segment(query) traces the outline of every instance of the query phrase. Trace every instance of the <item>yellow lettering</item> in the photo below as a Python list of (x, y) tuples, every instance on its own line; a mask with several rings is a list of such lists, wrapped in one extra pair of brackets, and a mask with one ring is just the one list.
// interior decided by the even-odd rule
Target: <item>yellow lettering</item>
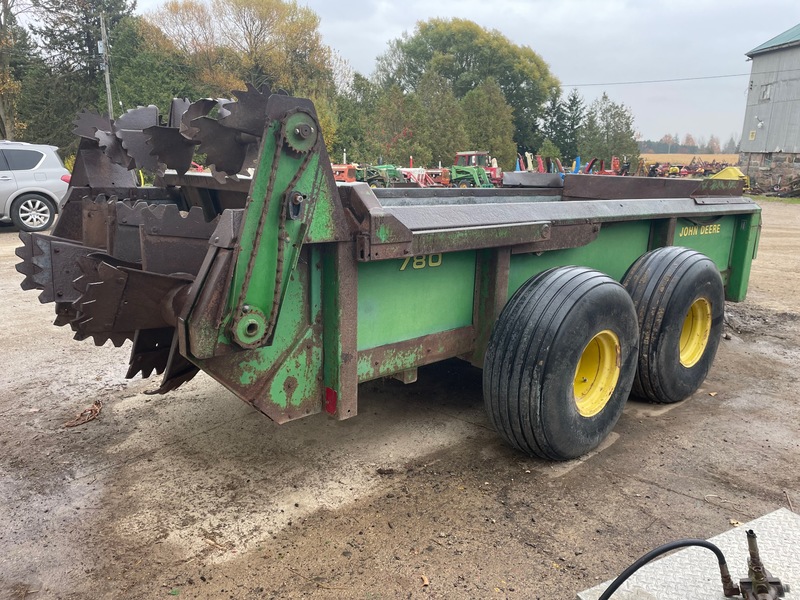
[(705, 225), (700, 227), (700, 234), (702, 235), (717, 234), (721, 233), (721, 225), (719, 223), (715, 224)]
[(414, 269), (423, 269), (427, 267), (439, 267), (442, 263), (442, 254), (434, 254), (430, 255), (422, 255), (405, 257), (400, 267), (400, 271), (406, 270), (409, 266)]

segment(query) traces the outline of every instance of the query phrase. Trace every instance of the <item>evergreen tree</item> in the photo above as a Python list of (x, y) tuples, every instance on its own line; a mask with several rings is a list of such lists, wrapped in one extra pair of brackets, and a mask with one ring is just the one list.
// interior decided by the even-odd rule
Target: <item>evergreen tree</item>
[(573, 89), (568, 96), (564, 106), (564, 117), (565, 121), (563, 138), (559, 146), (562, 152), (562, 161), (571, 162), (578, 156), (579, 135), (585, 119), (585, 113), (586, 111), (584, 101), (577, 89)]
[(732, 134), (729, 139), (724, 146), (723, 153), (728, 154), (733, 154), (738, 153), (738, 145), (735, 138), (733, 134)]
[(30, 63), (30, 57), (32, 53), (32, 45), (29, 34), (18, 22), (18, 15), (28, 8), (27, 4), (14, 0), (0, 0), (0, 139), (12, 140), (21, 132), (20, 126), (24, 124), (17, 122), (17, 105), (21, 89), (21, 82), (27, 67)]
[(544, 158), (561, 158), (562, 153), (558, 146), (548, 138), (546, 138), (536, 153)]
[[(434, 72), (424, 74), (417, 87), (416, 95), (420, 110), (418, 114), (419, 122), (418, 130), (420, 138), (431, 158), (427, 166), (433, 166), (438, 164), (449, 165), (458, 151), (467, 150), (468, 139), (464, 124), (465, 119), (460, 105), (448, 81)], [(415, 164), (422, 166), (423, 163), (415, 159)]]
[(32, 61), (24, 77), (19, 104), (20, 118), (26, 123), (25, 140), (64, 146), (75, 143), (71, 132), (75, 115), (81, 108), (92, 108), (104, 113), (107, 109), (102, 70), (102, 62), (97, 43), (101, 41), (100, 16), (104, 14), (109, 37), (113, 40), (114, 30), (124, 17), (131, 15), (136, 2), (129, 0), (32, 0), (33, 10), (37, 20), (29, 27), (36, 37), (41, 55)]
[(464, 96), (461, 103), (464, 115), (464, 127), (467, 133), (469, 150), (487, 150), (495, 157), (502, 169), (513, 170), (517, 155), (516, 145), (514, 141), (514, 124), (513, 109), (509, 106), (501, 89), (493, 78), (488, 78)]
[(588, 110), (579, 145), (581, 156), (587, 161), (595, 158), (604, 159), (608, 164), (613, 156), (617, 156), (621, 159), (625, 158), (632, 164), (638, 163), (639, 151), (636, 136), (633, 116), (629, 108), (622, 104), (615, 103), (604, 93), (601, 98), (594, 101)]
[(40, 41), (40, 46), (46, 61), (64, 73), (81, 73), (87, 83), (96, 83), (102, 72), (102, 64), (98, 50), (98, 44), (101, 40), (100, 16), (105, 16), (107, 30), (111, 32), (124, 17), (132, 15), (136, 5), (135, 0), (82, 0), (78, 2), (74, 0), (32, 0), (37, 20), (30, 26), (32, 31)]
[(177, 97), (196, 98), (213, 95), (216, 91), (202, 85), (194, 68), (183, 61), (177, 48), (159, 29), (140, 16), (124, 18), (115, 29), (113, 47), (111, 51), (112, 75), (112, 86), (115, 104), (120, 112), (139, 106), (154, 104), (158, 106), (162, 114), (168, 114), (171, 99)]
[[(554, 88), (551, 92), (547, 102), (544, 107), (540, 123), (540, 134), (553, 146), (557, 148), (561, 147), (565, 142), (567, 135), (566, 111), (561, 96), (560, 88)], [(547, 156), (562, 158), (560, 154)], [(553, 151), (551, 146), (549, 151)]]
[(343, 159), (346, 151), (348, 162), (372, 162), (376, 160), (380, 152), (375, 142), (374, 136), (368, 134), (374, 128), (376, 119), (375, 115), (380, 92), (377, 86), (361, 74), (355, 73), (349, 88), (341, 91), (336, 97), (336, 111), (338, 119), (338, 134), (331, 149), (331, 158), (335, 163)]
[(399, 86), (390, 86), (382, 90), (377, 99), (373, 122), (367, 132), (367, 147), (374, 148), (377, 155), (370, 161), (406, 165), (412, 155), (415, 165), (430, 164), (433, 157), (420, 130), (419, 102), (414, 94), (405, 94)]

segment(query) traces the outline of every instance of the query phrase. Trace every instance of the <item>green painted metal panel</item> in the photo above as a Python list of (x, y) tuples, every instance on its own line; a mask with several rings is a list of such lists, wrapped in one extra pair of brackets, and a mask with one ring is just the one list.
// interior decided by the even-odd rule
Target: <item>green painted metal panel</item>
[(416, 256), (403, 259), (360, 263), (358, 271), (358, 351), (471, 325), (473, 316), (473, 296), (475, 277), (475, 251)]
[(597, 269), (619, 281), (633, 262), (648, 250), (648, 243), (650, 235), (650, 221), (630, 222), (603, 224), (597, 239), (588, 245), (581, 247), (545, 252), (540, 255), (532, 254), (512, 255), (509, 276), (509, 297), (530, 277), (550, 268), (568, 265), (579, 265)]
[(726, 299), (732, 301), (743, 301), (746, 296), (752, 262), (755, 257), (758, 245), (761, 221), (760, 212), (749, 215), (744, 215), (738, 218), (734, 231), (734, 239), (731, 260), (732, 269), (726, 292)]
[(692, 221), (685, 219), (677, 219), (674, 240), (674, 245), (687, 247), (699, 251), (712, 259), (723, 274), (723, 278), (727, 279), (728, 271), (730, 264), (732, 241), (737, 220), (736, 216), (727, 216), (712, 220)]
[[(313, 293), (318, 293), (319, 285), (307, 280), (319, 278), (319, 273), (312, 273), (310, 278), (302, 277), (296, 272), (290, 276), (285, 299), (287, 310), (283, 311), (277, 325), (273, 342), (270, 346), (265, 346), (241, 355), (247, 358), (238, 364), (238, 381), (242, 386), (254, 385), (263, 375), (278, 367), (291, 369), (282, 359), (297, 345), (310, 336), (309, 324), (320, 315), (320, 299), (309, 297)], [(279, 396), (269, 400), (285, 407), (284, 400)], [(316, 367), (321, 368), (321, 361)], [(298, 365), (298, 369), (305, 369)]]

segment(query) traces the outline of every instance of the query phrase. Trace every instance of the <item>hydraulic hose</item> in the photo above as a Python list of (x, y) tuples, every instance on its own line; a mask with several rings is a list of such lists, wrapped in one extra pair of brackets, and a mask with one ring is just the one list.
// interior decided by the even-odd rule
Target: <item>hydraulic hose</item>
[(684, 539), (667, 543), (652, 550), (638, 559), (621, 573), (609, 586), (597, 600), (607, 600), (629, 577), (646, 564), (656, 558), (670, 551), (687, 546), (697, 546), (709, 549), (715, 554), (718, 560), (724, 595), (730, 597), (739, 594), (739, 589), (732, 582), (725, 557), (721, 550), (715, 545), (705, 540), (697, 539)]

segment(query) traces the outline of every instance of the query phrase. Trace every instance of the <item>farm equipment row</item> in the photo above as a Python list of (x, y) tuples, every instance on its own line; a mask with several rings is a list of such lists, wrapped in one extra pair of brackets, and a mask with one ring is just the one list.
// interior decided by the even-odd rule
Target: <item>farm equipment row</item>
[[(367, 180), (337, 184), (311, 101), (250, 90), (235, 93), (237, 101), (174, 101), (165, 123), (153, 106), (130, 111), (115, 121), (84, 112), (75, 124), (80, 143), (67, 200), (52, 234), (21, 234), (22, 288), (39, 290), (39, 301), (55, 303), (56, 325), (70, 326), (78, 340), (131, 345), (127, 376), (163, 374), (157, 392), (167, 393), (202, 371), (279, 424), (322, 411), (342, 420), (358, 414), (358, 383), (389, 376), (411, 383), (422, 366), (458, 356), (483, 369), (483, 391), (489, 419), (507, 442), (525, 453), (557, 460), (577, 457), (595, 448), (612, 430), (630, 394), (657, 402), (675, 402), (690, 396), (701, 384), (713, 360), (722, 332), (724, 299), (743, 300), (759, 229), (760, 207), (741, 195), (740, 181), (659, 179), (505, 172), (505, 188), (372, 188)], [(160, 172), (153, 187), (136, 187), (132, 169), (146, 167)], [(205, 153), (211, 173), (189, 172), (194, 151)]]

